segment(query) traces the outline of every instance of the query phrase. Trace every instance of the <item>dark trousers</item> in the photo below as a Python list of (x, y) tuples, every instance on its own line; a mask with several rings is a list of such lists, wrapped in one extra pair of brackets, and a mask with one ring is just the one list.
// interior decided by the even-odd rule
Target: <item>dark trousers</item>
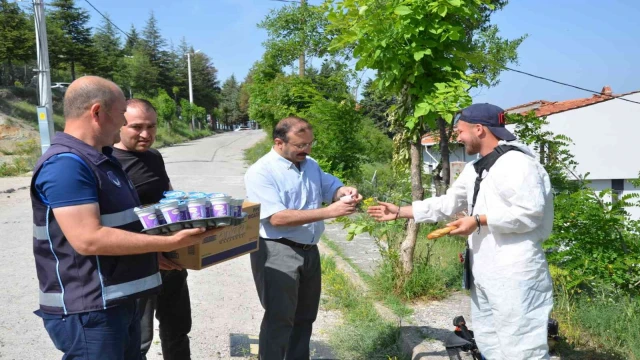
[(141, 345), (139, 349), (142, 354), (142, 359), (146, 360), (146, 355), (150, 348), (153, 340), (153, 319), (154, 313), (159, 322), (159, 329), (163, 358), (167, 360), (190, 360), (189, 334), (192, 324), (190, 300), (187, 282), (188, 270), (161, 271), (163, 286), (162, 291), (156, 296), (140, 300), (140, 307), (142, 312), (141, 327)]
[(321, 291), (321, 269), (320, 256), (316, 245), (307, 250), (283, 244), (273, 241), (265, 240), (261, 238), (258, 251), (251, 253), (251, 263), (254, 279), (259, 297), (265, 312), (261, 325), (259, 340), (259, 356), (261, 360), (307, 360), (311, 357), (309, 348), (312, 331), (312, 324), (316, 319), (318, 311)]
[(47, 331), (56, 348), (64, 353), (62, 360), (140, 360), (140, 316), (135, 299), (127, 303), (103, 310), (67, 315), (58, 315), (46, 314), (39, 310), (35, 313), (42, 318)]

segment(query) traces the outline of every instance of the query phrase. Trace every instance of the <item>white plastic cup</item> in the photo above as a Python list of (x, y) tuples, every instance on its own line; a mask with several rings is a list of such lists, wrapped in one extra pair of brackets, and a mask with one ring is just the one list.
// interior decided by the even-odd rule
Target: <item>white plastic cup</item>
[(180, 200), (179, 203), (180, 217), (181, 221), (188, 220), (190, 219), (188, 210), (187, 203), (186, 201)]
[(226, 217), (231, 216), (230, 209), (230, 204), (229, 202), (230, 198), (226, 197), (214, 197), (209, 200), (211, 204), (212, 208), (212, 217)]
[(233, 199), (230, 204), (232, 208), (231, 210), (232, 216), (237, 217), (242, 217), (242, 207), (244, 200), (242, 199)]
[(209, 199), (207, 199), (206, 204), (205, 210), (207, 219), (208, 218), (213, 217), (213, 212), (212, 205)]
[(342, 197), (341, 196), (340, 201), (341, 201), (345, 203), (350, 204), (355, 202), (355, 198), (354, 200), (353, 195), (346, 195)]
[(159, 226), (159, 220), (156, 214), (155, 207), (153, 206), (149, 206), (141, 208), (139, 207), (134, 208), (134, 211), (139, 218), (144, 228), (147, 229)]
[(187, 205), (189, 213), (190, 219), (194, 220), (206, 218), (206, 206), (207, 198), (192, 198), (187, 201)]
[(166, 222), (169, 224), (175, 223), (181, 221), (181, 218), (179, 206), (179, 200), (174, 200), (176, 201), (171, 201), (162, 203), (158, 205), (158, 209), (162, 212)]

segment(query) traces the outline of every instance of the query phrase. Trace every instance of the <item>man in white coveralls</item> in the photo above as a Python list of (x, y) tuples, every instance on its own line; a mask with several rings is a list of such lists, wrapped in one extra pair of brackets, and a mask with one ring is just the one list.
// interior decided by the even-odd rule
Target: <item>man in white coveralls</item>
[(548, 174), (528, 148), (515, 141), (516, 137), (505, 128), (504, 111), (495, 105), (485, 104), (474, 104), (462, 110), (455, 118), (458, 134), (458, 141), (464, 144), (467, 155), (481, 154), (481, 158), (467, 165), (445, 195), (414, 202), (411, 206), (402, 207), (381, 202), (379, 206), (373, 206), (367, 211), (380, 222), (401, 218), (414, 218), (416, 222), (435, 222), (445, 220), (466, 209), (469, 215), (447, 224), (457, 228), (449, 234), (468, 236), (469, 259), (473, 276), (471, 282), (472, 318), (476, 342), (483, 355), (490, 360), (522, 360), (549, 359), (547, 340), (547, 322), (553, 305), (551, 277), (541, 243), (551, 234), (553, 221), (553, 195)]

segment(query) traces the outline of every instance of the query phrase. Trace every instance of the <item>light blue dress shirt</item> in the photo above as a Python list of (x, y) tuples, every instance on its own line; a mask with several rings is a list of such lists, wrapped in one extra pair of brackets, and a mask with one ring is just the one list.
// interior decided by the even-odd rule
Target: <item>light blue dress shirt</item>
[(272, 215), (283, 210), (309, 210), (321, 208), (323, 202), (330, 204), (336, 191), (343, 186), (342, 182), (335, 177), (322, 171), (316, 161), (309, 157), (301, 163), (300, 169), (272, 149), (269, 153), (264, 156), (249, 168), (245, 175), (245, 182), (247, 193), (247, 201), (261, 203), (260, 217), (261, 221), (260, 232), (260, 237), (274, 239), (285, 238), (303, 244), (317, 244), (324, 230), (324, 222), (320, 221), (298, 226), (272, 226), (269, 220)]

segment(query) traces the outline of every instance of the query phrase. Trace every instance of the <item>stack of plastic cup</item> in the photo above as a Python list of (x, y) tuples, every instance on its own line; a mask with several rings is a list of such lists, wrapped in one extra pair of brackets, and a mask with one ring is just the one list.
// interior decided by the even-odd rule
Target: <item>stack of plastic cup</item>
[(243, 199), (232, 199), (230, 203), (231, 207), (231, 215), (234, 217), (242, 217), (242, 208), (244, 201)]
[(208, 198), (211, 204), (212, 210), (212, 217), (226, 217), (231, 216), (230, 207), (230, 202), (231, 198), (225, 194), (218, 193), (214, 193)]
[(179, 200), (179, 205), (180, 217), (182, 221), (191, 219), (190, 218), (186, 200)]
[(187, 205), (190, 219), (195, 220), (202, 219), (206, 218), (206, 207), (207, 199), (204, 197), (190, 197), (187, 201)]
[[(179, 206), (179, 200), (169, 200), (171, 201), (166, 201), (158, 205), (158, 209), (162, 212), (167, 224), (174, 224), (181, 221)], [(182, 227), (178, 226), (170, 226), (169, 227), (170, 230), (178, 230)]]
[(134, 211), (139, 218), (144, 228), (147, 229), (159, 226), (160, 225), (159, 220), (156, 214), (154, 206), (149, 206), (145, 207), (138, 207), (134, 208)]

